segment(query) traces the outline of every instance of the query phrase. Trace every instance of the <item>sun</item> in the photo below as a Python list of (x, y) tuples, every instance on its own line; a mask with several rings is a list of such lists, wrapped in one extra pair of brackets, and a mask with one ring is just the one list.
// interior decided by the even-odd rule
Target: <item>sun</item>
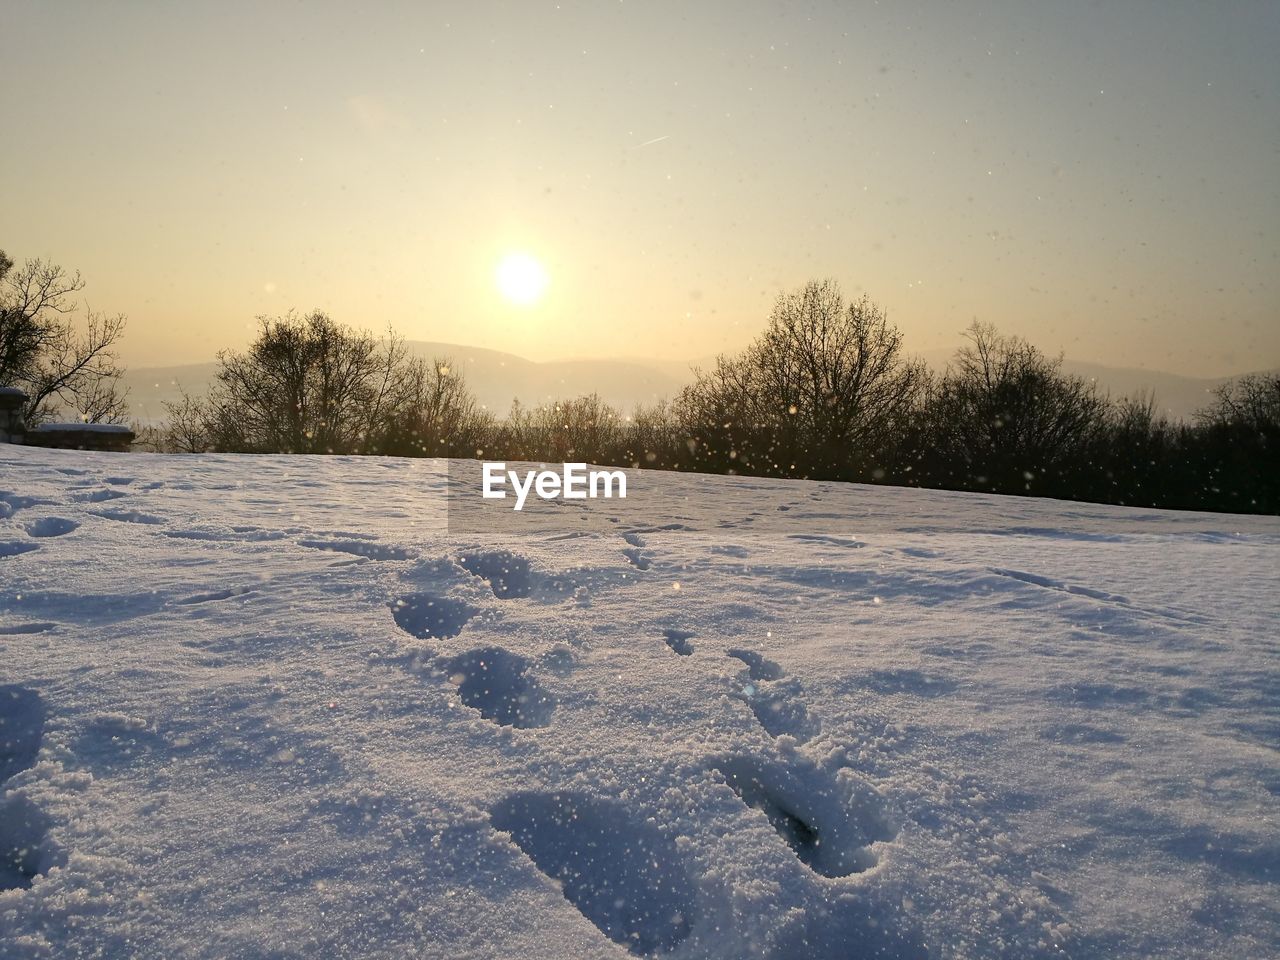
[(546, 293), (550, 280), (546, 270), (540, 262), (530, 254), (522, 252), (512, 252), (504, 256), (498, 264), (495, 273), (495, 280), (498, 290), (507, 301), (518, 306), (531, 306), (540, 301)]

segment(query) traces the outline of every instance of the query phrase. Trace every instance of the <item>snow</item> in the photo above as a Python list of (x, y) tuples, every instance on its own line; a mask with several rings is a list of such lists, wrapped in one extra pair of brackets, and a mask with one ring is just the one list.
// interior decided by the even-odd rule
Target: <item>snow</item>
[(45, 423), (36, 427), (32, 432), (46, 433), (53, 432), (75, 432), (79, 431), (105, 433), (132, 433), (132, 429), (129, 425), (104, 423), (69, 422), (67, 423)]
[(549, 518), (481, 537), (446, 527), (442, 463), (388, 459), (121, 455), (0, 446), (0, 957), (55, 957), (841, 958), (854, 957), (1259, 957), (1280, 955), (1278, 519), (1160, 511), (851, 485), (647, 473), (610, 531), (567, 532)]

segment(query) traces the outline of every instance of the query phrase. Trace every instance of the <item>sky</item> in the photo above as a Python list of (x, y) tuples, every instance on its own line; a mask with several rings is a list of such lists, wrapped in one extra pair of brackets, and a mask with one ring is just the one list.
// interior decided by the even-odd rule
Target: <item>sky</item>
[[(0, 84), (7, 137), (0, 151), (0, 245), (12, 258), (45, 257), (83, 272), (89, 306), (130, 317), (122, 358), (135, 366), (200, 362), (249, 342), (257, 316), (322, 308), (341, 323), (550, 359), (588, 356), (696, 359), (741, 348), (763, 328), (778, 293), (827, 276), (883, 305), (914, 351), (953, 347), (974, 318), (1073, 358), (1211, 377), (1280, 366), (1280, 3), (1119, 2), (609, 2), (323, 3), (7, 3), (0, 11)], [(495, 274), (513, 253), (537, 263), (546, 289), (517, 296)]]

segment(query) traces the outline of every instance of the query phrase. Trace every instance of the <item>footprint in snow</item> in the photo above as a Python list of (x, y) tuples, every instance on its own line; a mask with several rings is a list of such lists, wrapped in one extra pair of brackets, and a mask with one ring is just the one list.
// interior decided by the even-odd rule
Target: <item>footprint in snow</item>
[(28, 622), (17, 624), (0, 626), (0, 636), (8, 636), (29, 635), (47, 632), (56, 628), (57, 624), (50, 622)]
[(558, 644), (540, 658), (540, 667), (558, 676), (564, 677), (569, 675), (577, 668), (577, 659), (570, 648), (562, 644)]
[(738, 648), (726, 650), (727, 657), (738, 659), (748, 666), (750, 679), (756, 681), (773, 681), (781, 679), (786, 675), (781, 666), (757, 652)]
[(880, 796), (871, 785), (849, 770), (843, 770), (833, 777), (807, 759), (799, 758), (787, 763), (748, 756), (729, 756), (712, 764), (728, 785), (746, 805), (760, 811), (801, 862), (812, 871), (828, 878), (839, 878), (868, 870), (879, 861), (871, 845), (892, 839), (897, 835)]
[(227, 600), (239, 596), (245, 596), (251, 593), (252, 589), (243, 587), (226, 589), (209, 593), (193, 595), (174, 601), (180, 605), (196, 605)]
[(928, 559), (932, 559), (940, 557), (941, 553), (935, 550), (925, 548), (905, 547), (901, 547), (896, 550), (903, 555), (914, 558)]
[(97, 776), (124, 769), (151, 754), (173, 746), (156, 728), (153, 723), (142, 717), (109, 711), (95, 714), (80, 725), (74, 748), (77, 755), (82, 756)]
[(808, 542), (819, 543), (850, 549), (863, 548), (867, 545), (853, 538), (847, 538), (823, 534), (812, 534), (800, 533), (788, 535), (790, 539)]
[(528, 597), (533, 588), (530, 560), (508, 550), (472, 551), (459, 556), (458, 563), (471, 574), (487, 582), (495, 596), (500, 599), (512, 599)]
[(690, 642), (695, 635), (691, 632), (678, 629), (664, 629), (663, 634), (665, 642), (678, 655), (687, 657), (693, 654), (694, 650), (693, 646)]
[(639, 570), (647, 570), (650, 566), (650, 560), (639, 548), (633, 547), (623, 549), (623, 557)]
[(726, 650), (726, 656), (739, 660), (748, 667), (744, 676), (740, 673), (734, 685), (733, 697), (747, 704), (762, 727), (773, 737), (789, 735), (802, 742), (812, 739), (821, 729), (821, 723), (810, 714), (801, 697), (802, 689), (796, 680), (786, 680), (786, 671), (778, 664), (756, 651), (739, 648)]
[(0, 784), (33, 765), (38, 753), (43, 733), (45, 713), (43, 702), (38, 693), (20, 685), (0, 685)]
[(619, 803), (574, 792), (518, 793), (497, 804), (489, 815), (494, 828), (508, 835), (567, 900), (612, 941), (643, 957), (668, 953), (688, 938), (695, 917), (694, 884), (675, 843), (649, 818), (641, 816)]
[(265, 530), (243, 527), (233, 527), (229, 529), (192, 529), (163, 531), (163, 535), (170, 538), (206, 542), (256, 542), (275, 541), (285, 539), (291, 531)]
[(810, 714), (801, 697), (802, 689), (797, 680), (786, 679), (786, 673), (781, 666), (755, 651), (737, 648), (726, 651), (727, 656), (741, 661), (747, 669), (739, 674), (733, 685), (732, 697), (745, 703), (768, 734), (773, 737), (788, 735), (802, 742), (812, 739), (821, 729), (821, 723)]
[(1092, 588), (1072, 584), (1031, 573), (994, 567), (989, 567), (989, 571), (996, 575), (1045, 589), (1061, 592), (1104, 602), (1128, 606), (1130, 602), (1128, 598)]
[(480, 611), (460, 599), (423, 592), (407, 595), (396, 600), (391, 606), (395, 622), (402, 630), (419, 639), (442, 639), (458, 635), (469, 620)]
[(300, 546), (312, 549), (350, 554), (360, 558), (382, 561), (411, 559), (412, 554), (405, 549), (357, 539), (343, 540), (326, 540), (309, 539), (297, 541)]
[[(48, 822), (25, 796), (10, 794), (0, 799), (0, 891), (29, 887), (35, 877), (44, 872), (42, 845)], [(10, 778), (34, 765), (42, 740), (45, 717), (44, 703), (38, 693), (20, 685), (0, 686), (0, 788)]]
[(0, 541), (0, 559), (17, 556), (26, 553), (39, 550), (39, 545), (25, 542), (11, 541)]
[(448, 661), (445, 666), (450, 682), (454, 684), (463, 703), (479, 712), (481, 716), (500, 725), (521, 728), (543, 727), (549, 724), (556, 705), (554, 697), (545, 691), (530, 671), (530, 664), (522, 657), (497, 647), (487, 647), (468, 652)]
[(69, 519), (51, 516), (28, 522), (25, 526), (28, 535), (37, 538), (49, 538), (63, 536), (79, 528), (79, 523)]
[(102, 510), (98, 511), (91, 511), (95, 516), (120, 522), (148, 525), (163, 525), (166, 521), (159, 517), (135, 511), (121, 510)]
[(80, 502), (100, 503), (129, 496), (127, 492), (123, 491), (104, 489), (74, 494), (71, 499)]
[(879, 669), (849, 679), (841, 683), (841, 689), (863, 689), (885, 695), (904, 694), (922, 697), (936, 697), (954, 692), (959, 684), (947, 676), (904, 667), (905, 668)]
[(630, 546), (622, 551), (625, 558), (639, 570), (646, 570), (650, 567), (651, 561), (649, 557), (643, 550), (646, 544), (644, 539), (639, 533), (632, 531), (623, 534), (623, 538)]
[(6, 519), (20, 510), (41, 504), (46, 504), (51, 502), (42, 499), (18, 495), (8, 491), (0, 492), (0, 519)]
[(762, 681), (748, 680), (737, 684), (732, 696), (746, 704), (751, 710), (756, 719), (769, 735), (773, 737), (788, 735), (801, 742), (809, 741), (821, 731), (821, 724), (795, 695), (799, 693), (799, 686), (793, 680), (766, 684)]

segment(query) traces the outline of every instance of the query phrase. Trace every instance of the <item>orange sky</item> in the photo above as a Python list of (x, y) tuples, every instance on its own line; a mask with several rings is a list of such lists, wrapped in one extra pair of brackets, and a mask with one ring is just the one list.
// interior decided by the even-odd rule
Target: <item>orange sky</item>
[[(1129, 3), (1121, 10), (1044, 2), (951, 4), (557, 3), (380, 4), (376, 13), (337, 3), (178, 5), (16, 2), (1, 15), (8, 141), (1, 155), (0, 246), (15, 258), (46, 256), (83, 271), (92, 307), (130, 315), (124, 358), (137, 366), (197, 361), (245, 343), (257, 314), (323, 308), (341, 322), (548, 358), (572, 356), (700, 357), (740, 347), (760, 328), (778, 291), (826, 275), (885, 304), (915, 350), (951, 346), (975, 316), (1071, 357), (1210, 376), (1280, 365), (1280, 59), (1280, 9), (1274, 4)], [(514, 306), (495, 289), (494, 266), (512, 249), (535, 255), (550, 276), (545, 297), (533, 306)]]

